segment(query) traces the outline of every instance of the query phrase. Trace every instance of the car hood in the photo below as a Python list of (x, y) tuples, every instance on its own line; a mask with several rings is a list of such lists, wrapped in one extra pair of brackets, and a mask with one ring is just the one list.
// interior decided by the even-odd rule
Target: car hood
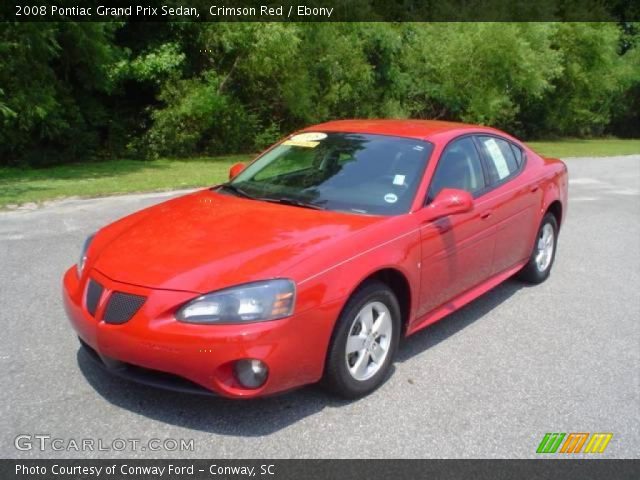
[(233, 285), (281, 276), (290, 267), (318, 251), (355, 233), (380, 219), (375, 217), (309, 209), (246, 199), (205, 190), (171, 200), (126, 217), (99, 232), (94, 243), (98, 244), (93, 267), (113, 280), (146, 287), (204, 293)]

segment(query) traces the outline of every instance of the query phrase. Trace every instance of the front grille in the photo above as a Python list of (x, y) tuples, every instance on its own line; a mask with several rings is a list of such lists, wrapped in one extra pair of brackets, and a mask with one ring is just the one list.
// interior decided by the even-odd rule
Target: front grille
[(104, 322), (112, 324), (121, 324), (129, 321), (142, 306), (146, 299), (146, 297), (119, 292), (114, 292), (110, 297), (106, 308), (103, 317)]
[(87, 286), (86, 295), (86, 307), (88, 312), (93, 316), (95, 316), (99, 301), (102, 295), (104, 287), (92, 279), (90, 279)]

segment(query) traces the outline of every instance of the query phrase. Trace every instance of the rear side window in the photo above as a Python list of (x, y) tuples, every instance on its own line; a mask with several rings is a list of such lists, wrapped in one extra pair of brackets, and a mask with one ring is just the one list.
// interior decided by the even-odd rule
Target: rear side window
[(516, 159), (516, 160), (518, 167), (521, 167), (523, 163), (524, 159), (524, 155), (521, 149), (515, 145), (514, 144), (510, 144), (511, 148), (512, 151)]
[[(516, 148), (512, 148), (510, 143), (502, 139), (490, 136), (478, 136), (479, 143), (488, 161), (487, 166), (491, 184), (498, 183), (515, 174), (519, 169), (522, 164), (522, 152)], [(513, 150), (518, 150), (519, 154), (519, 159)]]

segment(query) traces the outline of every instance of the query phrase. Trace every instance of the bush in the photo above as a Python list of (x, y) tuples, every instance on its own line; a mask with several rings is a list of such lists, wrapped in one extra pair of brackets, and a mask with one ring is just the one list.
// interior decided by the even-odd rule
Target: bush
[(350, 117), (406, 117), (455, 120), (496, 126), (523, 137), (639, 134), (640, 59), (637, 24), (589, 23), (250, 23), (64, 23), (6, 23), (0, 31), (0, 165), (44, 165), (101, 157), (211, 154), (254, 151), (269, 145), (281, 135), (311, 123)]

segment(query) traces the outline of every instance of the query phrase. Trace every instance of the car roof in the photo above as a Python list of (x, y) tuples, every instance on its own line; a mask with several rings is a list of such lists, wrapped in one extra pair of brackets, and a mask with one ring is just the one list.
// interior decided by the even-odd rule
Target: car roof
[(302, 131), (346, 132), (351, 133), (366, 133), (397, 136), (425, 140), (429, 140), (440, 134), (447, 133), (482, 132), (488, 132), (503, 133), (493, 129), (475, 125), (454, 122), (431, 120), (387, 119), (352, 119), (350, 120), (343, 120), (331, 121), (307, 127)]

